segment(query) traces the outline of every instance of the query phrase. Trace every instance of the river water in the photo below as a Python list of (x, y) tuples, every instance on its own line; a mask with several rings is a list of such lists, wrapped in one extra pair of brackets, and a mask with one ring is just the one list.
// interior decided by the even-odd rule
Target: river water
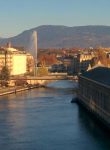
[(61, 81), (49, 84), (47, 88), (41, 88), (14, 94), (6, 96), (0, 97), (0, 150), (110, 150), (110, 135), (107, 134), (82, 107), (75, 103), (71, 103), (71, 99), (75, 96), (73, 89), (73, 87), (77, 85), (70, 81)]

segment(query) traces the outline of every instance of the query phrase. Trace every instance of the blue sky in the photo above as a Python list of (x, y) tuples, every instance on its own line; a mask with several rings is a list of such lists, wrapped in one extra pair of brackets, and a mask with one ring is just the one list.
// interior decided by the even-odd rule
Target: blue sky
[(0, 0), (0, 37), (7, 37), (14, 36), (26, 30), (36, 27), (40, 25), (58, 25), (73, 26), (94, 25), (110, 25), (110, 0)]

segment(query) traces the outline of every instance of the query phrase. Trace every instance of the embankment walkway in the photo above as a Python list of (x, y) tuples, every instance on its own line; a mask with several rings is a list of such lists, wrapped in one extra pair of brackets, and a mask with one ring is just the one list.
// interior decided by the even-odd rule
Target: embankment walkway
[(15, 93), (15, 95), (18, 91), (19, 92), (32, 89), (40, 87), (38, 85), (34, 85), (30, 87), (17, 86), (15, 87), (8, 87), (0, 88), (0, 96), (7, 95), (7, 94), (11, 94)]

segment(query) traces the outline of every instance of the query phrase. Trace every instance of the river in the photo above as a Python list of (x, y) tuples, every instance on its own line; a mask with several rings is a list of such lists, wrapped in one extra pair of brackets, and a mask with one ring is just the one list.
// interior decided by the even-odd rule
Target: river
[(55, 83), (50, 83), (47, 88), (40, 88), (9, 95), (0, 97), (0, 150), (110, 150), (110, 137), (97, 123), (82, 107), (75, 103), (71, 103), (71, 99), (76, 95), (73, 91), (73, 87), (77, 85), (70, 81), (60, 81)]

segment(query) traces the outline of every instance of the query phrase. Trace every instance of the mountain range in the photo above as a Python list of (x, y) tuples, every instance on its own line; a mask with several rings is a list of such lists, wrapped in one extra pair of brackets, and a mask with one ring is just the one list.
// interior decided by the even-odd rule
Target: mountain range
[(38, 35), (38, 48), (66, 48), (79, 47), (83, 48), (88, 47), (100, 47), (98, 46), (105, 47), (110, 47), (110, 26), (103, 26), (99, 25), (95, 26), (96, 25), (82, 26), (78, 26), (72, 27), (53, 25), (43, 25), (29, 30), (27, 30), (16, 36), (8, 38), (0, 38), (0, 46), (6, 45), (7, 42), (11, 42), (13, 44), (11, 45), (23, 47), (26, 49), (28, 49), (30, 45), (30, 41), (33, 31), (37, 31)]

